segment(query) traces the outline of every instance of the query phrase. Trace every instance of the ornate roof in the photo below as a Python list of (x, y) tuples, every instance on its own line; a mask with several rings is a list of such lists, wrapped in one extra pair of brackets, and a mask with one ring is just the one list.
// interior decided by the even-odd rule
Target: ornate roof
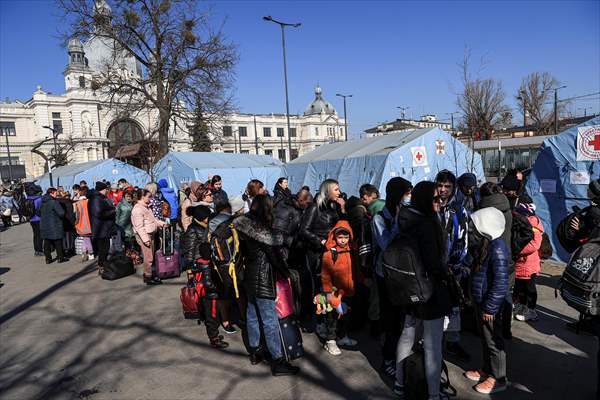
[(309, 115), (320, 114), (322, 113), (332, 115), (336, 115), (337, 113), (334, 107), (330, 103), (323, 99), (321, 89), (318, 85), (315, 89), (315, 99), (309, 104), (305, 110), (304, 115)]

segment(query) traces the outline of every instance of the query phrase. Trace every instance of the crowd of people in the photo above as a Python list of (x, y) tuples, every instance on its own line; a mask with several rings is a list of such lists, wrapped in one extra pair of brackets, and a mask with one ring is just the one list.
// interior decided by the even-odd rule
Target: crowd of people
[[(283, 354), (278, 322), (278, 280), (288, 280), (294, 289), (297, 319), (304, 334), (317, 334), (326, 353), (336, 357), (358, 345), (351, 332), (368, 326), (372, 335), (381, 338), (382, 373), (394, 382), (393, 389), (398, 398), (405, 398), (411, 389), (403, 364), (419, 344), (422, 348), (428, 399), (440, 399), (440, 380), (444, 358), (455, 358), (474, 366), (463, 375), (475, 383), (474, 390), (486, 395), (507, 389), (507, 355), (503, 341), (512, 339), (511, 323), (538, 320), (536, 281), (547, 246), (543, 223), (536, 215), (536, 206), (524, 190), (523, 175), (513, 170), (498, 184), (487, 182), (479, 187), (476, 176), (468, 172), (458, 177), (444, 169), (432, 180), (415, 184), (396, 176), (387, 182), (384, 198), (371, 183), (360, 186), (358, 196), (347, 197), (337, 181), (327, 178), (313, 194), (308, 186), (292, 194), (286, 178), (280, 178), (270, 194), (260, 180), (249, 181), (244, 196), (229, 198), (218, 175), (205, 182), (194, 181), (174, 189), (163, 179), (139, 189), (121, 178), (115, 185), (100, 180), (91, 189), (84, 180), (72, 187), (70, 193), (60, 187), (47, 189), (44, 195), (38, 185), (25, 186), (26, 196), (19, 213), (28, 219), (32, 227), (34, 255), (45, 257), (46, 263), (64, 262), (78, 252), (84, 261), (97, 258), (99, 274), (110, 261), (109, 254), (115, 242), (138, 264), (143, 263), (143, 283), (149, 286), (163, 283), (156, 273), (155, 253), (164, 239), (160, 233), (165, 229), (174, 229), (182, 267), (191, 282), (201, 276), (202, 291), (199, 300), (210, 345), (219, 350), (229, 347), (220, 331), (235, 335), (239, 327), (247, 337), (249, 357), (253, 366), (269, 360), (273, 375), (297, 374), (300, 370)], [(580, 215), (570, 218), (569, 238), (578, 244), (600, 235), (598, 211), (585, 222)], [(481, 337), (483, 360), (478, 365), (461, 345), (461, 332), (473, 326)], [(235, 257), (224, 258), (213, 238), (223, 238), (234, 247)], [(593, 207), (600, 207), (600, 181), (592, 181), (589, 192)], [(15, 201), (5, 192), (0, 199), (4, 209)], [(410, 281), (398, 276), (411, 275)]]

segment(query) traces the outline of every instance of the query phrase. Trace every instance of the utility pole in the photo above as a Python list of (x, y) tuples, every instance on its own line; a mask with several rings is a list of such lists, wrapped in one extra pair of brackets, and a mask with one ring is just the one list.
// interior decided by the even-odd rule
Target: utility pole
[(256, 122), (256, 115), (253, 115), (254, 124), (255, 140), (255, 150), (257, 155), (259, 154), (258, 141), (258, 134)]
[(349, 140), (348, 139), (348, 121), (346, 103), (346, 98), (349, 97), (353, 97), (353, 95), (351, 94), (343, 95), (345, 94), (336, 94), (336, 96), (341, 97), (343, 98), (344, 118), (345, 122), (344, 123), (345, 132), (344, 130), (345, 136), (345, 141)]
[(584, 117), (588, 116), (587, 115), (587, 109), (592, 108), (590, 107), (579, 107), (581, 108), (577, 108), (577, 110), (584, 110)]
[(285, 23), (274, 19), (270, 16), (264, 16), (263, 20), (275, 23), (279, 25), (281, 29), (282, 39), (283, 58), (284, 72), (285, 95), (286, 103), (286, 113), (288, 140), (288, 149), (291, 159), (292, 147), (292, 143), (290, 133), (289, 103), (288, 89), (287, 72), (286, 50), (285, 43), (285, 27), (292, 27), (297, 28), (301, 26), (301, 23)]
[(559, 89), (566, 88), (566, 84), (562, 86), (553, 89), (554, 91), (554, 134), (558, 134), (558, 97), (557, 93)]
[(449, 112), (451, 113), (446, 113), (446, 115), (450, 115), (451, 119), (451, 128), (452, 136), (455, 137), (454, 124), (454, 114), (458, 113), (456, 112)]

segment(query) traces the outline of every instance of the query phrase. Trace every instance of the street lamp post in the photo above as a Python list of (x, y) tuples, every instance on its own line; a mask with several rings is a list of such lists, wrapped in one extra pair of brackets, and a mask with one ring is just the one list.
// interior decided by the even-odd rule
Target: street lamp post
[(558, 132), (558, 97), (557, 93), (559, 89), (562, 89), (568, 87), (565, 85), (555, 88), (553, 88), (554, 92), (554, 133), (557, 134)]
[(10, 128), (5, 126), (6, 127), (1, 128), (0, 130), (0, 134), (4, 135), (6, 140), (6, 146), (8, 159), (9, 175), (9, 182), (13, 183), (12, 182), (13, 178), (12, 169), (12, 162), (9, 143), (8, 137), (10, 134), (11, 130)]
[(407, 110), (411, 107), (405, 107), (397, 106), (396, 108), (401, 110), (402, 119), (404, 120), (405, 118), (406, 109)]
[(451, 119), (451, 130), (452, 136), (456, 137), (454, 130), (454, 114), (457, 114), (457, 112), (453, 112), (449, 113), (446, 113), (446, 115), (450, 115)]
[(264, 16), (263, 20), (275, 23), (281, 27), (282, 41), (283, 56), (284, 72), (285, 96), (286, 100), (286, 112), (288, 140), (288, 150), (290, 154), (290, 160), (292, 155), (292, 143), (290, 133), (289, 103), (288, 91), (287, 70), (286, 52), (285, 41), (285, 27), (292, 27), (296, 28), (301, 26), (301, 23), (285, 23), (274, 19), (270, 16)]
[(335, 95), (343, 98), (344, 116), (345, 124), (344, 122), (345, 128), (345, 141), (349, 140), (348, 139), (348, 121), (346, 103), (346, 99), (347, 97), (351, 97), (354, 95), (350, 94), (345, 95), (343, 94), (337, 94)]

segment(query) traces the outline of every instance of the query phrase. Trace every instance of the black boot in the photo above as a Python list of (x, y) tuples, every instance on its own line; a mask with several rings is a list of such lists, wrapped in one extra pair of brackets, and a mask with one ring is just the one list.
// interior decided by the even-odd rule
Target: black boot
[(55, 261), (51, 258), (46, 258), (46, 264), (50, 264)]
[(223, 340), (222, 336), (216, 336), (218, 337), (210, 338), (210, 345), (215, 348), (218, 349), (224, 349), (228, 347), (229, 345), (228, 343)]
[(264, 356), (260, 347), (256, 348), (251, 348), (250, 351), (249, 358), (252, 365), (256, 365), (260, 363), (264, 360)]
[(282, 357), (273, 361), (271, 368), (273, 376), (277, 376), (296, 375), (300, 371), (299, 367), (291, 365), (286, 359)]
[(144, 276), (143, 280), (146, 285), (157, 285), (162, 284), (162, 281), (158, 278), (154, 276), (150, 277), (148, 277)]

